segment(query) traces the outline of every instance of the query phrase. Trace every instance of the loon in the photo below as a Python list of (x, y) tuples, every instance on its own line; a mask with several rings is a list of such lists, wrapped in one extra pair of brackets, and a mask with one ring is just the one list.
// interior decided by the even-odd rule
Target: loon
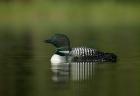
[(62, 34), (56, 34), (54, 35), (48, 39), (44, 41), (46, 42), (44, 43), (49, 43), (55, 46), (56, 47), (56, 51), (54, 55), (51, 58), (51, 63), (62, 63), (70, 61), (82, 62), (86, 61), (84, 62), (89, 62), (87, 61), (92, 62), (116, 62), (117, 60), (117, 56), (115, 54), (111, 53), (107, 53), (101, 52), (97, 50), (92, 48), (82, 47), (71, 48), (70, 44), (70, 40), (69, 39), (66, 35)]

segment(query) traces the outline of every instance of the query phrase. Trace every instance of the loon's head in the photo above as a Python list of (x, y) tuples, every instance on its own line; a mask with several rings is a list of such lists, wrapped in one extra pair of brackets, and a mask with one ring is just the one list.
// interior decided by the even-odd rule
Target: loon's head
[(62, 48), (70, 50), (70, 41), (68, 37), (66, 35), (62, 34), (56, 34), (54, 35), (50, 38), (44, 41), (47, 43), (53, 44), (54, 46), (58, 48)]

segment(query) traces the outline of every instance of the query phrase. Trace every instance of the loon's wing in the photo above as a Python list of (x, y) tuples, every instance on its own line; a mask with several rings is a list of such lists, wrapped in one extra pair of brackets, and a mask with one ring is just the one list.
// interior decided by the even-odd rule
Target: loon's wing
[(73, 58), (73, 61), (98, 61), (99, 60), (99, 56), (101, 55), (98, 55), (102, 53), (99, 53), (96, 49), (83, 47), (78, 47), (76, 48), (72, 48), (72, 52), (71, 50), (70, 54)]
[(96, 51), (97, 53), (96, 49), (83, 47), (78, 47), (76, 48), (72, 48), (72, 50), (70, 54), (73, 56), (81, 57), (86, 56), (92, 56), (96, 55)]
[(111, 53), (106, 53), (95, 50), (97, 49), (82, 47), (78, 47), (80, 48), (72, 48), (72, 51), (70, 53), (71, 56), (73, 56), (73, 60), (76, 61), (94, 61), (109, 62), (116, 62), (117, 57), (116, 56), (115, 54)]

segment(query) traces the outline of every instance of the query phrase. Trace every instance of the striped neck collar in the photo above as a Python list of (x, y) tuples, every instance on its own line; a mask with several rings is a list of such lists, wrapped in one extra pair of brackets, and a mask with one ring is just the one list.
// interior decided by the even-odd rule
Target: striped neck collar
[(57, 47), (55, 54), (57, 54), (61, 56), (65, 56), (68, 55), (71, 50), (70, 48), (64, 47), (59, 47), (58, 49)]

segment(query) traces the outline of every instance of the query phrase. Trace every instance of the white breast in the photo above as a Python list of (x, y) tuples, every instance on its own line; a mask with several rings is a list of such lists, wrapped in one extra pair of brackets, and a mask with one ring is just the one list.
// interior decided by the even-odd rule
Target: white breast
[(55, 54), (51, 57), (51, 62), (52, 64), (56, 64), (65, 63), (66, 61), (66, 57), (64, 56), (62, 56)]

